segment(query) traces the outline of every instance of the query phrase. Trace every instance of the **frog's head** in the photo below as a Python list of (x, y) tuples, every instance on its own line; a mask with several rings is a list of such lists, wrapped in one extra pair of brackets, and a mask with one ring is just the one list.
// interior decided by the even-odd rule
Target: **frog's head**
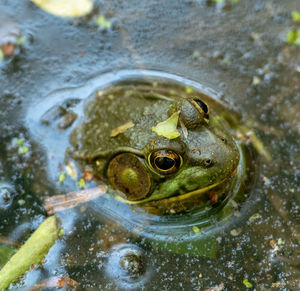
[[(150, 208), (162, 208), (161, 203), (166, 207), (175, 207), (174, 203), (201, 197), (201, 203), (209, 201), (217, 202), (219, 196), (224, 195), (224, 189), (223, 185), (232, 178), (237, 168), (240, 156), (237, 147), (226, 126), (224, 126), (225, 120), (220, 116), (210, 112), (208, 105), (199, 98), (183, 98), (166, 107), (169, 116), (175, 112), (180, 112), (180, 136), (172, 139), (157, 135), (145, 126), (144, 130), (149, 130), (148, 141), (141, 149), (128, 147), (115, 148), (107, 160), (102, 170), (110, 185), (117, 191), (119, 199), (130, 204), (135, 204)], [(94, 155), (93, 160), (99, 164), (99, 155)], [(134, 127), (129, 136), (135, 136)]]

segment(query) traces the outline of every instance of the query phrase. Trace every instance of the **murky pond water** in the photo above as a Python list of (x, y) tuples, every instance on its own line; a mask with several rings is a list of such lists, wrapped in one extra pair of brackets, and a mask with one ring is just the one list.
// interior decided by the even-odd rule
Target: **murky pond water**
[[(211, 288), (218, 290), (244, 290), (248, 287), (260, 290), (297, 290), (299, 286), (299, 256), (300, 226), (299, 210), (300, 110), (300, 46), (285, 43), (286, 33), (299, 25), (291, 20), (290, 12), (300, 8), (298, 0), (274, 1), (225, 1), (227, 5), (210, 1), (102, 1), (97, 3), (98, 11), (112, 21), (112, 28), (107, 31), (100, 31), (89, 17), (79, 20), (60, 19), (43, 12), (29, 2), (0, 0), (0, 8), (1, 30), (12, 21), (15, 35), (20, 30), (27, 40), (14, 57), (0, 62), (0, 146), (0, 211), (1, 267), (15, 246), (25, 241), (47, 215), (43, 204), (47, 197), (80, 189), (78, 185), (68, 176), (63, 183), (59, 182), (61, 168), (69, 141), (66, 135), (70, 128), (58, 130), (57, 123), (46, 127), (36, 122), (48, 109), (67, 99), (74, 100), (67, 107), (80, 116), (80, 103), (102, 86), (132, 74), (152, 72), (156, 78), (170, 78), (213, 96), (241, 114), (243, 122), (249, 123), (272, 156), (270, 163), (260, 156), (255, 159), (255, 174), (251, 179), (251, 186), (245, 203), (236, 204), (229, 222), (223, 228), (216, 224), (217, 234), (212, 240), (204, 240), (192, 222), (181, 237), (196, 236), (192, 244), (183, 244), (176, 248), (155, 237), (156, 228), (151, 230), (151, 224), (142, 227), (134, 223), (140, 216), (124, 204), (103, 197), (89, 203), (60, 213), (65, 233), (48, 254), (45, 264), (27, 274), (17, 288), (29, 288), (41, 280), (54, 276), (67, 276), (78, 282), (81, 290), (124, 290), (205, 290)], [(217, 252), (199, 251), (199, 244)]]

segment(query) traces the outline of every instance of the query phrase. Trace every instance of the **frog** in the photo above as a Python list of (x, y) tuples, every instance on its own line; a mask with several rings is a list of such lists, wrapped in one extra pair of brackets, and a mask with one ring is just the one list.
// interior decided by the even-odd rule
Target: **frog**
[[(70, 142), (71, 146), (68, 151), (70, 157), (74, 159), (82, 171), (91, 171), (96, 180), (106, 183), (109, 187), (108, 191), (119, 201), (157, 215), (174, 214), (191, 211), (202, 211), (206, 213), (225, 203), (229, 198), (237, 180), (237, 175), (242, 175), (239, 170), (242, 159), (242, 152), (240, 144), (233, 134), (233, 115), (228, 115), (222, 103), (199, 91), (188, 93), (180, 88), (169, 87), (146, 83), (133, 84), (126, 82), (117, 86), (113, 85), (102, 90), (97, 90), (87, 99), (84, 110), (84, 115), (77, 126), (70, 134)], [(154, 129), (156, 125), (168, 119), (175, 114), (179, 115), (176, 127), (179, 133), (177, 137), (173, 138), (157, 134)]]

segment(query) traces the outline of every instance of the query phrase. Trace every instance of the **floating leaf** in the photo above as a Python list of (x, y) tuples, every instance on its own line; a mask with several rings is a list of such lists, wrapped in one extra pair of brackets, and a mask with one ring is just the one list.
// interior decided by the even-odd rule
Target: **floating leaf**
[(16, 40), (16, 45), (21, 46), (22, 46), (26, 43), (27, 39), (23, 36), (18, 36)]
[(106, 30), (110, 28), (111, 28), (112, 24), (112, 23), (103, 16), (101, 16), (103, 15), (99, 16), (95, 19), (97, 20), (95, 21), (97, 26), (102, 30)]
[(23, 138), (21, 138), (19, 139), (14, 143), (18, 146), (22, 146), (24, 144), (25, 140)]
[(197, 226), (193, 226), (192, 228), (194, 232), (194, 233), (198, 233), (200, 230)]
[(58, 233), (60, 229), (60, 222), (59, 218), (55, 216), (51, 216), (44, 221), (25, 243), (18, 251), (7, 263), (0, 271), (0, 290), (6, 289), (10, 284), (16, 280), (27, 271), (29, 270), (32, 265), (41, 263), (42, 260), (52, 246), (58, 238)]
[(18, 149), (18, 153), (23, 155), (27, 153), (29, 150), (30, 149), (26, 146), (20, 146)]
[(164, 121), (159, 123), (154, 127), (152, 127), (152, 131), (153, 131), (158, 134), (156, 135), (163, 136), (169, 139), (173, 139), (179, 137), (180, 135), (179, 130), (178, 132), (177, 127), (179, 116), (179, 112), (174, 112), (169, 118)]
[(296, 22), (300, 21), (300, 12), (295, 10), (291, 12), (291, 15), (294, 22)]
[(0, 63), (4, 58), (4, 54), (2, 50), (0, 48)]
[(118, 135), (135, 126), (135, 124), (131, 121), (128, 122), (112, 130), (110, 136), (113, 137), (117, 136)]
[(93, 2), (90, 0), (31, 0), (31, 1), (45, 11), (56, 16), (63, 17), (81, 17), (86, 15), (92, 11), (93, 7)]
[(248, 288), (252, 288), (253, 286), (248, 280), (246, 277), (243, 281), (243, 284)]
[(281, 239), (278, 239), (277, 243), (279, 244), (277, 245), (283, 245), (284, 243), (285, 242)]
[(262, 217), (261, 216), (259, 213), (256, 213), (252, 215), (248, 220), (251, 222), (256, 220)]
[(257, 85), (260, 84), (261, 80), (259, 77), (255, 76), (254, 75), (252, 82), (253, 85)]
[(65, 171), (60, 171), (60, 174), (58, 180), (61, 184), (62, 183), (65, 181), (66, 175)]
[(293, 44), (300, 45), (300, 30), (292, 29), (293, 30), (289, 30), (286, 37), (286, 42), (290, 44)]
[(77, 183), (79, 188), (82, 189), (86, 188), (85, 187), (85, 181), (82, 177), (78, 182), (79, 183)]
[(20, 206), (22, 206), (26, 203), (24, 199), (22, 199), (18, 200), (19, 207)]

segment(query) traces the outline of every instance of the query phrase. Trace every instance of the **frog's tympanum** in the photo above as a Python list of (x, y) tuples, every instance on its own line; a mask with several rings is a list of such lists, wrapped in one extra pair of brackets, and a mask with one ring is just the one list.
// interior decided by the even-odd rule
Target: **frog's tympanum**
[[(108, 184), (111, 192), (117, 199), (126, 203), (142, 207), (148, 211), (155, 214), (176, 213), (196, 209), (211, 209), (220, 204), (227, 198), (234, 185), (240, 158), (240, 152), (237, 143), (231, 134), (231, 128), (224, 116), (222, 106), (218, 103), (204, 94), (198, 92), (194, 94), (188, 94), (184, 91), (177, 91), (142, 83), (133, 87), (126, 83), (118, 86), (107, 88), (103, 91), (98, 91), (87, 102), (82, 123), (71, 133), (72, 155), (81, 166), (83, 171), (93, 171), (94, 176)], [(168, 137), (168, 124), (165, 130), (166, 134), (159, 135), (153, 128), (173, 115), (178, 116), (178, 122), (175, 126), (179, 136)]]

